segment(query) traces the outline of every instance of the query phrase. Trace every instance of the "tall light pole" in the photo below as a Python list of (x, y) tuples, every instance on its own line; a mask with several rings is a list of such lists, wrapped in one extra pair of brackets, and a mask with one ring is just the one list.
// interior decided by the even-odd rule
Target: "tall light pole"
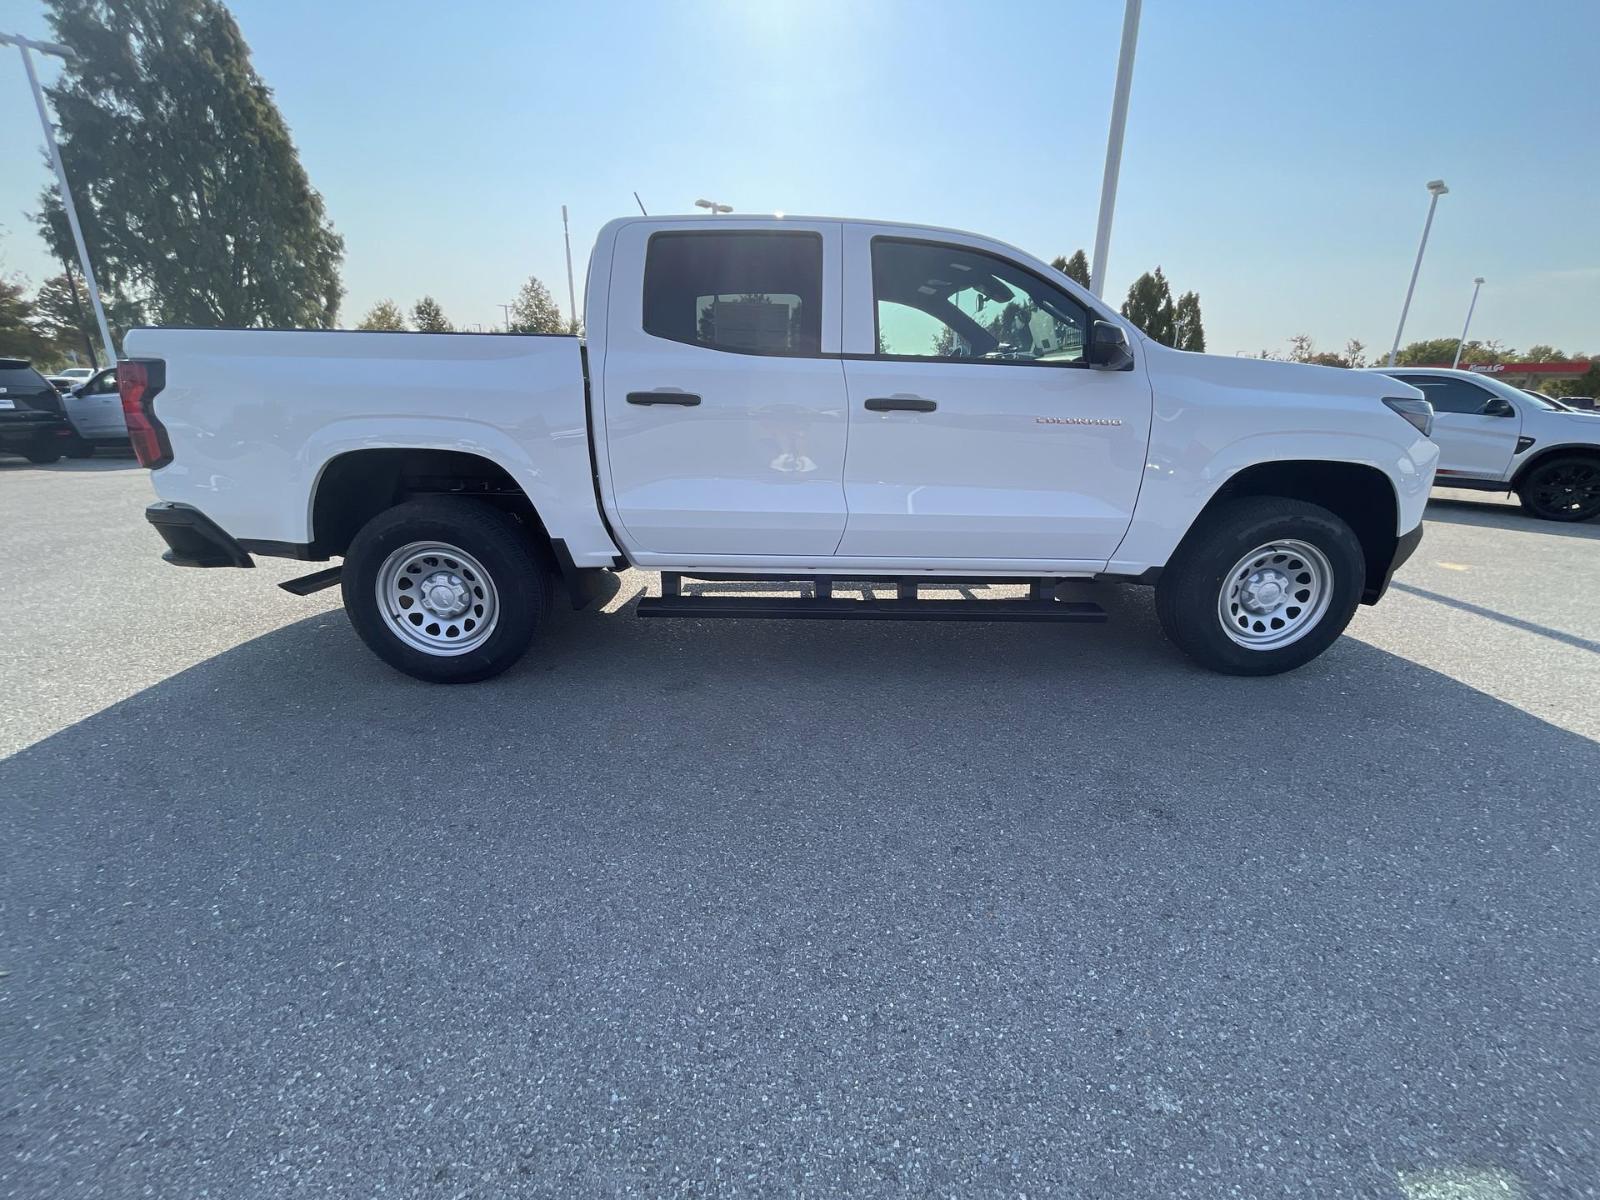
[(1443, 180), (1434, 180), (1427, 183), (1427, 189), (1431, 196), (1427, 216), (1401, 314), (1393, 346), (1388, 359), (1388, 366), (1394, 367), (1409, 309), (1439, 197), (1448, 193), (1449, 189)]
[(569, 310), (573, 332), (577, 332), (578, 322), (575, 304), (575, 297), (567, 206), (563, 204), (562, 209), (563, 228), (565, 245), (566, 265), (569, 289)]
[(1103, 292), (1113, 213), (1115, 204), (1142, 0), (1126, 0), (1120, 53), (1116, 77), (1096, 236), (1091, 271), (1091, 289), (1098, 298)]
[(42, 42), (20, 36), (0, 33), (0, 43), (18, 46), (33, 94), (68, 221), (87, 286), (108, 363), (115, 364), (117, 357), (103, 309), (100, 293), (93, 273), (78, 217), (42, 91), (31, 58), (30, 49), (68, 61), (78, 57), (70, 48), (58, 44)]
[(1483, 277), (1474, 277), (1474, 289), (1461, 336), (1458, 342), (1458, 347), (1451, 368), (1458, 368), (1467, 334), (1481, 287), (1485, 281)]

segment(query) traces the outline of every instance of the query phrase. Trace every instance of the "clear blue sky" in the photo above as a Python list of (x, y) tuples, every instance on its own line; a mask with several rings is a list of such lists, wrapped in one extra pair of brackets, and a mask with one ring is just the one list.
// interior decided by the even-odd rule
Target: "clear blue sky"
[[(347, 247), (345, 323), (380, 298), (434, 294), (455, 321), (493, 323), (528, 272), (541, 276), (566, 307), (559, 206), (570, 205), (579, 291), (591, 236), (607, 218), (632, 211), (635, 188), (653, 212), (687, 211), (700, 195), (752, 210), (881, 217), (978, 229), (1048, 257), (1092, 243), (1122, 8), (1120, 3), (681, 2), (539, 6), (470, 0), (237, 0), (231, 5)], [(1476, 274), (1487, 277), (1473, 332), (1522, 348), (1539, 340), (1600, 355), (1600, 4), (1594, 0), (1257, 2), (1146, 0), (1106, 292), (1120, 298), (1137, 273), (1161, 263), (1177, 287), (1199, 290), (1213, 352), (1277, 348), (1302, 331), (1330, 349), (1352, 336), (1388, 347), (1425, 212), (1427, 179), (1448, 180), (1406, 336), (1456, 335)], [(36, 280), (50, 269), (25, 214), (46, 179), (33, 109), (15, 51), (0, 55), (0, 269)], [(37, 0), (0, 0), (0, 29), (48, 36)]]

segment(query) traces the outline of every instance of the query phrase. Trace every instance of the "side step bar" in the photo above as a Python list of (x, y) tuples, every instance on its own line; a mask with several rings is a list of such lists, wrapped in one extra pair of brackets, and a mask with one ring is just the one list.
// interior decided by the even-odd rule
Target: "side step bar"
[[(776, 581), (791, 588), (810, 583), (814, 597), (759, 597), (682, 594), (682, 573), (663, 572), (661, 596), (640, 598), (636, 614), (641, 617), (788, 619), (931, 620), (1102, 622), (1108, 618), (1103, 609), (1095, 603), (1058, 601), (1051, 596), (1056, 580), (999, 580), (1006, 584), (1028, 583), (1029, 593), (1027, 599), (939, 599), (919, 597), (919, 586), (987, 586), (988, 581), (973, 579), (948, 581), (925, 578), (874, 579), (862, 580), (875, 586), (893, 586), (894, 599), (864, 598), (860, 600), (834, 597), (833, 586), (845, 580), (828, 577)], [(734, 576), (702, 577), (713, 583), (737, 580)]]
[(305, 596), (340, 583), (342, 572), (342, 563), (292, 580), (281, 582), (278, 586), (282, 589), (296, 595)]
[(638, 617), (793, 619), (920, 620), (1104, 622), (1108, 614), (1096, 603), (1043, 600), (952, 600), (938, 599), (868, 600), (680, 595), (663, 597), (643, 597), (637, 602)]

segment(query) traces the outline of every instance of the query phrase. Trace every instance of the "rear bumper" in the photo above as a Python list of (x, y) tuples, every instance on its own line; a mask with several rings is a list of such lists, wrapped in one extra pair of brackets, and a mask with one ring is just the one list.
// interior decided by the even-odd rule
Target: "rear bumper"
[(1412, 530), (1398, 537), (1394, 553), (1376, 586), (1370, 580), (1362, 598), (1363, 603), (1370, 604), (1376, 603), (1386, 592), (1395, 573), (1412, 555), (1420, 544), (1423, 536), (1423, 526), (1420, 522)]
[(175, 565), (194, 567), (254, 567), (253, 559), (238, 542), (198, 509), (188, 505), (172, 502), (159, 502), (146, 508), (146, 518), (170, 547), (162, 556), (164, 560)]
[(63, 445), (77, 440), (76, 434), (62, 417), (46, 413), (8, 413), (0, 421), (0, 449), (10, 452), (19, 453), (37, 446)]

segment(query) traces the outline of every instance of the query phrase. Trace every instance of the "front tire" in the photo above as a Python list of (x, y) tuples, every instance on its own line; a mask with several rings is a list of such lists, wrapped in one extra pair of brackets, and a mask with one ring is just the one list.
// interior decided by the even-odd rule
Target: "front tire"
[(1359, 539), (1342, 519), (1317, 505), (1285, 498), (1249, 497), (1222, 503), (1188, 535), (1156, 583), (1156, 612), (1166, 636), (1194, 660), (1217, 672), (1250, 676), (1271, 675), (1295, 669), (1321, 654), (1342, 634), (1357, 606), (1365, 583), (1365, 559)]
[(478, 682), (502, 673), (520, 659), (547, 618), (551, 592), (548, 571), (526, 531), (504, 512), (476, 501), (452, 498), (432, 498), (406, 502), (377, 515), (355, 535), (346, 555), (340, 581), (347, 615), (360, 638), (386, 663), (415, 678), (438, 683)]
[(1586, 521), (1600, 516), (1600, 459), (1579, 455), (1567, 455), (1546, 460), (1536, 465), (1518, 485), (1517, 492), (1524, 510), (1538, 519), (1562, 522)]

